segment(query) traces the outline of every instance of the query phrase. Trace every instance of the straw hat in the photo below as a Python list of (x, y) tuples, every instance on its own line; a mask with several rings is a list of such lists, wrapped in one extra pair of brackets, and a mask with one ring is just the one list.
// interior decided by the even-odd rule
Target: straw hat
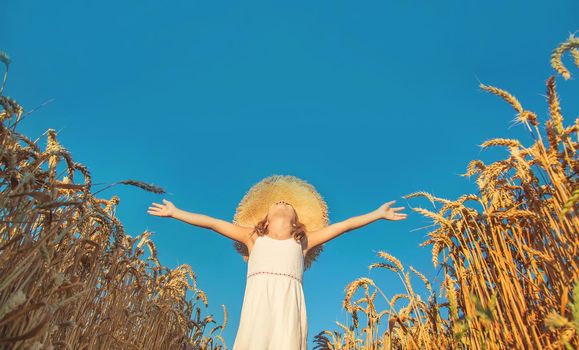
[[(321, 229), (329, 224), (327, 205), (320, 195), (311, 184), (294, 176), (288, 175), (272, 175), (262, 180), (250, 188), (238, 205), (233, 220), (233, 224), (249, 227), (253, 227), (267, 215), (270, 205), (280, 200), (288, 201), (293, 206), (297, 213), (299, 221), (305, 225), (306, 232)], [(308, 269), (323, 249), (323, 243), (308, 250), (304, 260), (304, 270)], [(246, 245), (235, 240), (234, 247), (243, 257), (244, 261), (247, 262), (249, 253)]]

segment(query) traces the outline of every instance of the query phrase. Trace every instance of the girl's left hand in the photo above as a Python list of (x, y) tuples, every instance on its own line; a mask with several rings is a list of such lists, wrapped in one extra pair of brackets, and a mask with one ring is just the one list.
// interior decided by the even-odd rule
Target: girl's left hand
[(398, 213), (398, 210), (399, 211), (405, 208), (406, 207), (398, 207), (394, 208), (390, 207), (390, 206), (397, 201), (394, 200), (389, 202), (388, 202), (379, 207), (376, 211), (380, 216), (380, 217), (385, 219), (390, 220), (396, 221), (405, 219), (408, 215), (403, 213)]

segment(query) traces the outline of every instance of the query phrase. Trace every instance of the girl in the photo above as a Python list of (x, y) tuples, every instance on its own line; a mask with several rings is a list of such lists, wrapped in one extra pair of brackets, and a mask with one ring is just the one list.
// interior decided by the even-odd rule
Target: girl
[(391, 208), (394, 201), (387, 202), (372, 212), (358, 216), (309, 232), (299, 220), (298, 213), (292, 204), (282, 200), (276, 201), (270, 205), (264, 218), (253, 227), (236, 225), (227, 221), (200, 214), (188, 212), (177, 208), (169, 201), (163, 199), (164, 204), (153, 203), (147, 213), (163, 217), (171, 217), (193, 225), (210, 229), (233, 240), (244, 244), (249, 254), (247, 280), (241, 315), (233, 350), (307, 350), (307, 320), (302, 281), (304, 258), (309, 250), (333, 239), (344, 233), (366, 225), (379, 219), (394, 220), (406, 219), (407, 214), (399, 213), (404, 207)]

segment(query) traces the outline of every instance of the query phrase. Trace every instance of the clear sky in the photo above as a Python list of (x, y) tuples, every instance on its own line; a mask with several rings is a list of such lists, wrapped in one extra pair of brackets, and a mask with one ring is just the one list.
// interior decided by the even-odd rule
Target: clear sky
[[(197, 274), (199, 287), (207, 293), (210, 306), (204, 312), (213, 314), (219, 323), (223, 320), (221, 303), (229, 310), (228, 326), (223, 333), (229, 347), (233, 346), (243, 298), (247, 265), (225, 236), (174, 220), (147, 215), (148, 205), (166, 198), (182, 209), (231, 220), (239, 201), (252, 185), (272, 174), (292, 174), (313, 184), (329, 205), (330, 224), (367, 212), (392, 199), (405, 208), (409, 219), (399, 222), (378, 221), (330, 241), (312, 268), (303, 274), (311, 345), (313, 336), (324, 329), (338, 329), (334, 321), (346, 322), (341, 305), (346, 284), (361, 276), (372, 277), (388, 296), (402, 291), (402, 284), (392, 272), (367, 269), (381, 249), (398, 257), (405, 266), (413, 265), (438, 286), (436, 271), (431, 264), (431, 247), (421, 247), (432, 221), (409, 209), (413, 207), (433, 208), (425, 199), (404, 200), (402, 196), (419, 190), (452, 200), (465, 193), (476, 193), (475, 181), (461, 176), (470, 160), (480, 159), (487, 163), (506, 156), (504, 149), (480, 151), (479, 144), (493, 137), (519, 138), (528, 146), (532, 140), (521, 125), (511, 126), (516, 112), (501, 99), (478, 88), (479, 82), (508, 90), (544, 122), (547, 110), (545, 81), (553, 72), (548, 60), (553, 49), (579, 27), (579, 2), (575, 1), (261, 1), (233, 2), (211, 1), (1, 1), (2, 24), (0, 46), (13, 60), (5, 94), (14, 97), (28, 110), (55, 99), (23, 120), (19, 131), (35, 139), (50, 127), (59, 131), (58, 139), (77, 160), (90, 168), (95, 183), (107, 183), (132, 178), (165, 187), (167, 195), (156, 195), (131, 187), (116, 186), (99, 194), (107, 198), (116, 194), (122, 197), (117, 214), (132, 237), (150, 229), (162, 264), (172, 268), (187, 262)], [(566, 126), (578, 116), (577, 71), (568, 55), (564, 60), (574, 77), (568, 82), (556, 76)], [(425, 291), (418, 279), (413, 279), (416, 290)]]

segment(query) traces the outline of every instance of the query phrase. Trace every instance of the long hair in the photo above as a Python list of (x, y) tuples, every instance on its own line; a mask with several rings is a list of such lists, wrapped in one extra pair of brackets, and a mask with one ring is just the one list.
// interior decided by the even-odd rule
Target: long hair
[[(295, 219), (292, 223), (292, 229), (291, 235), (297, 242), (301, 242), (305, 235), (305, 230), (306, 228), (304, 224), (299, 221), (299, 218), (297, 213), (294, 208)], [(267, 222), (268, 214), (266, 214), (264, 218), (257, 223), (254, 227), (252, 234), (256, 233), (259, 236), (263, 236), (268, 234), (268, 228), (264, 226)]]

